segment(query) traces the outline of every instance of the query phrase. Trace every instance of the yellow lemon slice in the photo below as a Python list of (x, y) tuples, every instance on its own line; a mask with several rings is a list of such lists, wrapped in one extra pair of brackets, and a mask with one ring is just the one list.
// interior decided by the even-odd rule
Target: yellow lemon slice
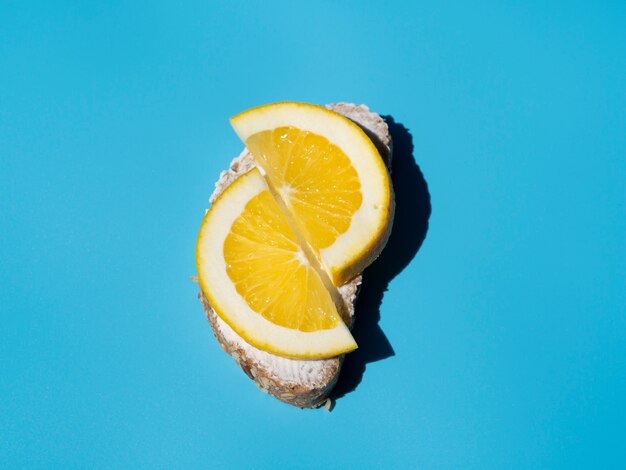
[(232, 118), (231, 124), (252, 155), (266, 177), (274, 195), (284, 207), (295, 230), (299, 232), (319, 259), (335, 286), (342, 285), (362, 271), (379, 255), (389, 236), (393, 218), (394, 200), (387, 170), (375, 146), (359, 126), (343, 116), (319, 106), (301, 103), (283, 102), (250, 109)]
[(356, 343), (340, 317), (330, 294), (317, 271), (309, 262), (285, 214), (271, 194), (264, 178), (256, 167), (233, 182), (214, 203), (203, 219), (197, 243), (196, 260), (200, 285), (216, 313), (250, 344), (263, 350), (287, 357), (314, 359), (331, 357), (356, 349)]

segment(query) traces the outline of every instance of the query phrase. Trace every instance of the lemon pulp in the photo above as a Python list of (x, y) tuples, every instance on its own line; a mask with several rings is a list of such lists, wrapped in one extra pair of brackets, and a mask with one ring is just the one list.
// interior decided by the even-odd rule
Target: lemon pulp
[(330, 295), (324, 286), (317, 273), (309, 264), (285, 216), (267, 189), (253, 197), (245, 206), (240, 215), (235, 219), (225, 240), (223, 250), (227, 273), (241, 297), (247, 302), (251, 309), (276, 325), (307, 332), (332, 328), (336, 326), (340, 320)]
[(332, 245), (340, 235), (348, 230), (353, 216), (362, 205), (361, 185), (357, 174), (349, 159), (341, 149), (322, 136), (290, 126), (286, 126), (257, 133), (248, 138), (245, 143), (292, 214), (295, 222), (312, 249), (317, 253), (322, 249)]

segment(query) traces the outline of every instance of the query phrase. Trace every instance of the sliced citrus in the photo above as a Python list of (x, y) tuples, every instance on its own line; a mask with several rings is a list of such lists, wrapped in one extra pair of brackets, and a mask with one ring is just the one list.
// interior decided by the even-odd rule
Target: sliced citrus
[(308, 261), (285, 215), (271, 194), (260, 171), (255, 168), (239, 178), (228, 187), (215, 202), (204, 218), (197, 241), (196, 258), (200, 285), (216, 313), (250, 344), (263, 350), (287, 357), (314, 359), (332, 357), (355, 349), (356, 345), (348, 329), (341, 319), (329, 292), (317, 272)]
[(319, 106), (301, 103), (281, 102), (251, 109), (231, 118), (231, 124), (250, 151), (265, 175), (275, 195), (285, 207), (294, 225), (320, 260), (335, 285), (341, 285), (358, 274), (377, 257), (387, 241), (393, 217), (394, 202), (388, 172), (375, 146), (359, 126), (343, 116)]

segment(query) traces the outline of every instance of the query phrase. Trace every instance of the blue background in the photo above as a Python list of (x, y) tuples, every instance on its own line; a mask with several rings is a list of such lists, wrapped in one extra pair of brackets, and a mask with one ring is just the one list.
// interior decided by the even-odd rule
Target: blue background
[[(301, 2), (2, 2), (0, 9), (0, 468), (191, 468), (224, 467), (351, 468), (626, 468), (626, 4), (622, 2)], [(242, 148), (228, 124), (228, 117), (254, 105), (286, 99), (320, 103), (339, 101), (363, 102), (406, 127), (412, 136), (415, 158), (427, 185), (432, 210), (425, 239), (415, 257), (388, 282), (379, 311), (373, 307), (372, 334), (386, 340), (395, 355), (368, 362), (357, 388), (338, 399), (333, 412), (296, 410), (261, 393), (217, 346), (196, 297), (194, 251), (196, 234), (217, 175)]]

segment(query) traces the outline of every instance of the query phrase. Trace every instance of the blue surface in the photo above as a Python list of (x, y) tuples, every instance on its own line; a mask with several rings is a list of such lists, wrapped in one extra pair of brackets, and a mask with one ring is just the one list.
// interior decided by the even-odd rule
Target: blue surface
[[(1, 468), (279, 468), (626, 468), (626, 3), (620, 2), (483, 2), (474, 3), (309, 2), (143, 2), (4, 2), (0, 3), (0, 459)], [(297, 410), (263, 395), (219, 348), (204, 317), (193, 283), (195, 237), (216, 178), (242, 146), (228, 125), (228, 117), (251, 106), (285, 99), (322, 103), (341, 100), (366, 103), (410, 130), (401, 147), (412, 152), (426, 182), (402, 180), (401, 200), (404, 227), (424, 228), (428, 193), (432, 209), (425, 240), (413, 258), (420, 236), (400, 235), (391, 267), (378, 264), (369, 319), (361, 319), (360, 340), (370, 347), (359, 355), (364, 374), (352, 369), (352, 390), (339, 399), (333, 412)], [(409, 155), (405, 155), (403, 176), (420, 176)]]

